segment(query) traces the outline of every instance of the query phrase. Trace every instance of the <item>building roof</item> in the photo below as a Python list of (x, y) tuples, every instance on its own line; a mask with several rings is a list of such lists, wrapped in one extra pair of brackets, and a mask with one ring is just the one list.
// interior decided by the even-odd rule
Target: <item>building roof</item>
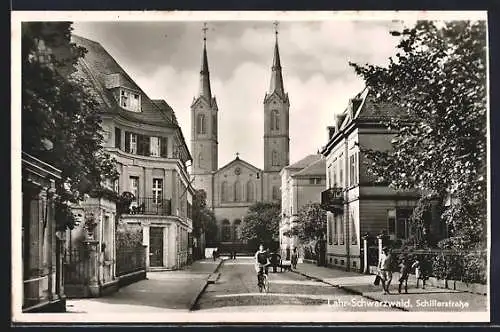
[(385, 119), (386, 120), (396, 117), (402, 118), (406, 116), (403, 110), (392, 104), (386, 103), (376, 102), (371, 89), (366, 87), (351, 99), (350, 100), (345, 110), (336, 116), (335, 123), (335, 130), (333, 134), (330, 138), (326, 146), (322, 149), (321, 153), (327, 153), (333, 142), (337, 137), (354, 123), (371, 123), (381, 125)]
[[(128, 120), (157, 126), (175, 128), (179, 126), (171, 121), (171, 117), (148, 97), (145, 93), (107, 51), (103, 48), (101, 44), (83, 37), (72, 34), (72, 42), (83, 47), (87, 50), (84, 57), (79, 60), (77, 67), (86, 77), (92, 84), (92, 88), (97, 95), (100, 103), (107, 106), (102, 112), (107, 113), (117, 114)], [(111, 90), (106, 88), (106, 83), (108, 75), (117, 74), (124, 78), (123, 87), (140, 92), (141, 94), (141, 112), (133, 112), (122, 109), (119, 105), (118, 101), (113, 95)]]
[(237, 157), (220, 168), (216, 171), (218, 173), (234, 164), (241, 164), (257, 172), (261, 172), (261, 169), (260, 169), (246, 161), (242, 159), (237, 156)]
[(322, 155), (320, 154), (311, 154), (292, 164), (288, 166), (287, 166), (283, 168), (290, 169), (300, 169), (304, 168), (321, 159)]
[(321, 159), (314, 162), (300, 171), (292, 175), (292, 177), (299, 177), (320, 176), (326, 176), (326, 161), (323, 157)]

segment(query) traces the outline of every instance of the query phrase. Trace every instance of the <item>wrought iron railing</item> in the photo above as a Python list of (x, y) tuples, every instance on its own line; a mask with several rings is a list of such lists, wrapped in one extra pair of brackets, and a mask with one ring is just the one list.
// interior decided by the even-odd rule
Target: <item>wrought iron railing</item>
[(139, 197), (134, 200), (131, 204), (129, 208), (128, 214), (158, 215), (168, 216), (172, 215), (171, 200), (169, 199), (161, 199), (148, 197), (144, 198)]
[(344, 202), (344, 197), (343, 188), (333, 187), (321, 192), (321, 207), (325, 210), (336, 213), (342, 211)]

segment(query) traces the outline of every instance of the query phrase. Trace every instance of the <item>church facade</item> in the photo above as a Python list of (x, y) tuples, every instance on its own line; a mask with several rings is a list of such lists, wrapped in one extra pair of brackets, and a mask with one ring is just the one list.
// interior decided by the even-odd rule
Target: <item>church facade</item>
[(259, 201), (272, 201), (279, 202), (281, 197), (280, 189), (281, 181), (280, 173), (281, 169), (289, 164), (289, 98), (284, 88), (278, 43), (278, 35), (276, 31), (276, 38), (274, 48), (274, 56), (269, 89), (266, 93), (263, 102), (264, 121), (263, 126), (264, 152), (264, 165), (263, 170), (243, 160), (236, 153), (236, 158), (219, 168), (218, 161), (218, 110), (216, 98), (212, 95), (206, 43), (206, 37), (204, 38), (201, 69), (200, 74), (200, 89), (191, 106), (191, 132), (192, 136), (191, 149), (193, 160), (191, 174), (194, 188), (204, 190), (207, 195), (207, 206), (213, 210), (217, 219), (219, 234), (219, 242), (224, 243), (241, 243), (241, 226), (249, 206)]

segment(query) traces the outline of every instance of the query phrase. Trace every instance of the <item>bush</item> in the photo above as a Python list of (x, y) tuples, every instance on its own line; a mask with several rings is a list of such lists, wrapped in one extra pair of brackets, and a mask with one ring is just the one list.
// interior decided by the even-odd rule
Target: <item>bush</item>
[(116, 246), (117, 250), (125, 248), (134, 248), (142, 245), (143, 238), (142, 227), (138, 226), (132, 226), (124, 224), (120, 224), (116, 230)]

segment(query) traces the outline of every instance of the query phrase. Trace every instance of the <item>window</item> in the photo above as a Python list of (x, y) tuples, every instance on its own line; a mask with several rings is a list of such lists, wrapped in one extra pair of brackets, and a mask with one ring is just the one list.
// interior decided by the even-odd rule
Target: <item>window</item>
[(151, 152), (150, 145), (150, 137), (148, 136), (143, 135), (135, 134), (137, 137), (137, 154), (144, 156), (150, 156), (150, 150)]
[(356, 245), (357, 245), (357, 235), (355, 223), (355, 218), (354, 213), (352, 210), (349, 215), (350, 222), (350, 226), (351, 244)]
[(358, 183), (357, 172), (357, 153), (354, 153), (350, 156), (349, 161), (350, 172), (349, 177), (349, 185), (354, 185)]
[(228, 186), (226, 181), (224, 181), (221, 185), (221, 201), (223, 202), (227, 202), (228, 200)]
[(139, 177), (134, 176), (130, 176), (129, 181), (129, 190), (134, 196), (137, 199), (139, 195)]
[(236, 202), (240, 202), (241, 200), (241, 185), (239, 181), (236, 181), (234, 184), (234, 201)]
[(204, 134), (206, 133), (206, 129), (205, 116), (204, 114), (198, 114), (197, 117), (197, 133), (200, 134)]
[(271, 115), (271, 130), (279, 130), (280, 119), (279, 116), (279, 111), (277, 110), (272, 110)]
[(339, 168), (338, 166), (339, 172), (339, 187), (345, 188), (344, 187), (344, 181), (343, 174), (342, 159), (342, 155), (338, 162), (339, 164)]
[(279, 200), (280, 198), (279, 188), (277, 186), (273, 186), (272, 189), (272, 200)]
[(117, 193), (119, 193), (119, 178), (117, 179), (115, 179), (113, 183), (113, 190)]
[(140, 94), (122, 89), (120, 91), (120, 106), (128, 110), (136, 112), (140, 112), (141, 110), (141, 103)]
[(409, 219), (412, 213), (412, 208), (398, 208), (394, 209), (388, 210), (388, 233), (398, 239), (406, 239), (409, 235)]
[(321, 178), (310, 178), (309, 181), (309, 183), (314, 185), (319, 184), (321, 184)]
[(168, 158), (168, 138), (166, 137), (160, 137), (160, 156), (163, 158)]
[(334, 245), (338, 245), (338, 233), (339, 235), (338, 228), (338, 222), (339, 217), (334, 215), (333, 218), (333, 233), (332, 235), (333, 239), (333, 243)]
[(339, 244), (344, 246), (345, 240), (344, 235), (345, 237), (344, 230), (344, 221), (343, 216), (340, 216), (339, 219)]
[(212, 132), (214, 136), (217, 136), (217, 115), (214, 114), (212, 117)]
[(150, 137), (150, 155), (152, 156), (159, 157), (160, 155), (160, 138), (158, 137)]
[(328, 229), (328, 241), (329, 245), (332, 245), (333, 243), (333, 224), (332, 219), (333, 219), (336, 217), (328, 213), (327, 217), (328, 223), (327, 225)]
[(279, 166), (279, 161), (278, 152), (276, 151), (272, 151), (272, 166)]
[(241, 230), (241, 220), (237, 219), (233, 221), (233, 238), (235, 241), (239, 241), (242, 237)]
[(126, 133), (126, 152), (132, 153), (133, 154), (137, 154), (137, 135), (133, 133), (127, 132)]
[(162, 198), (163, 183), (163, 179), (160, 179), (157, 178), (153, 179), (153, 189), (152, 187), (153, 195), (153, 203), (157, 204), (161, 202)]
[(117, 148), (121, 149), (121, 129), (117, 127), (115, 127), (115, 148)]
[(200, 152), (198, 155), (198, 166), (199, 168), (203, 168), (203, 154)]
[(229, 220), (225, 219), (222, 222), (222, 230), (221, 228), (222, 241), (229, 241), (231, 238), (231, 228)]
[(252, 181), (248, 181), (247, 184), (247, 196), (246, 198), (248, 202), (250, 202), (254, 201), (254, 188), (253, 183)]

